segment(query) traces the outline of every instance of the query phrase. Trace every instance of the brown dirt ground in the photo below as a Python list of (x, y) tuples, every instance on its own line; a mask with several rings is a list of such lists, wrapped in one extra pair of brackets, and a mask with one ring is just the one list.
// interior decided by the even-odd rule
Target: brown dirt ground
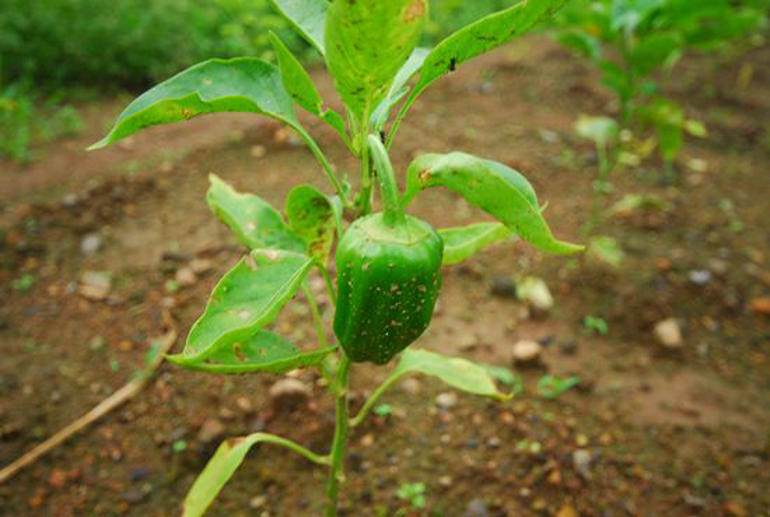
[[(670, 202), (669, 212), (609, 220), (605, 231), (622, 241), (629, 257), (621, 269), (610, 270), (581, 260), (541, 255), (521, 243), (501, 244), (446, 272), (438, 314), (419, 346), (510, 367), (512, 343), (526, 337), (547, 344), (542, 368), (521, 371), (526, 391), (508, 404), (461, 395), (452, 409), (439, 409), (433, 399), (447, 389), (434, 379), (395, 389), (384, 400), (395, 408), (392, 417), (376, 417), (354, 432), (343, 499), (344, 516), (389, 516), (406, 505), (394, 495), (402, 483), (425, 482), (428, 509), (405, 511), (404, 515), (461, 516), (472, 499), (485, 502), (490, 516), (769, 516), (770, 506), (770, 319), (750, 309), (752, 300), (770, 296), (768, 172), (770, 158), (770, 48), (763, 47), (737, 59), (687, 58), (665, 82), (665, 89), (688, 105), (688, 114), (707, 123), (710, 137), (686, 142), (676, 184), (661, 184), (654, 158), (616, 176), (617, 192), (653, 193)], [(0, 308), (0, 466), (9, 462), (80, 415), (124, 383), (141, 364), (152, 339), (162, 333), (161, 307), (170, 306), (183, 334), (199, 314), (216, 279), (243, 253), (203, 201), (209, 171), (280, 206), (288, 190), (299, 181), (326, 188), (310, 153), (294, 145), (276, 125), (248, 116), (211, 116), (185, 124), (151, 129), (113, 148), (90, 154), (81, 150), (99, 136), (126, 99), (84, 106), (90, 129), (81, 137), (42, 149), (44, 157), (25, 170), (0, 162), (0, 291), (4, 300)], [(267, 392), (274, 376), (216, 377), (164, 365), (156, 382), (142, 395), (0, 487), (0, 516), (172, 516), (215, 445), (200, 442), (198, 431), (206, 420), (219, 419), (229, 437), (264, 428), (324, 451), (332, 432), (331, 402), (312, 371), (298, 374), (313, 387), (312, 400), (291, 412), (271, 407)], [(509, 163), (527, 175), (549, 206), (547, 216), (557, 235), (575, 240), (588, 213), (592, 150), (571, 135), (577, 115), (607, 113), (614, 109), (592, 70), (544, 38), (529, 38), (471, 63), (441, 81), (418, 102), (397, 139), (394, 161), (400, 171), (416, 153), (459, 150)], [(255, 450), (210, 510), (211, 515), (319, 516), (324, 473), (284, 450), (266, 447)], [(558, 302), (550, 315), (535, 317), (516, 299), (492, 294), (491, 285), (527, 273), (546, 278)], [(413, 205), (416, 213), (442, 227), (480, 219), (480, 213), (449, 192), (429, 191)], [(74, 290), (81, 270), (111, 271), (115, 286), (106, 302), (87, 301)], [(309, 347), (313, 329), (301, 297), (290, 305), (275, 327)], [(169, 293), (165, 286), (175, 270), (195, 258), (212, 259), (215, 268), (192, 286)], [(545, 373), (581, 375), (579, 387), (552, 401), (538, 397), (534, 384)], [(656, 345), (651, 326), (666, 317), (677, 317), (684, 328), (684, 347), (674, 353)], [(356, 165), (327, 128), (303, 118), (340, 170), (354, 171)], [(352, 381), (357, 403), (385, 376), (386, 369), (355, 368)], [(611, 330), (607, 337), (593, 336), (580, 326), (585, 315), (603, 316)], [(97, 231), (105, 243), (93, 256), (80, 254), (80, 239)], [(591, 453), (590, 472), (579, 473), (573, 464), (573, 452), (580, 447)], [(714, 274), (705, 286), (690, 282), (688, 272), (710, 268)], [(10, 288), (25, 273), (36, 279), (28, 293)], [(749, 65), (755, 71), (749, 87), (740, 88), (736, 80)], [(736, 232), (723, 200), (730, 199), (743, 229)], [(695, 157), (709, 166), (696, 173), (685, 165)], [(314, 74), (329, 97), (329, 80), (320, 72)], [(172, 443), (185, 439), (188, 449), (175, 454)], [(267, 498), (258, 510), (248, 503), (261, 494)], [(256, 145), (268, 151), (258, 159)]]

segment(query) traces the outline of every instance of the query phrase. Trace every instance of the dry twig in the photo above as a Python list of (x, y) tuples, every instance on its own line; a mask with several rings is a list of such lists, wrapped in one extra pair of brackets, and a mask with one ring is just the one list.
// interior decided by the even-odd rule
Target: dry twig
[(162, 315), (167, 331), (154, 351), (155, 355), (134, 378), (87, 413), (70, 424), (45, 441), (34, 448), (12, 463), (0, 470), (0, 484), (8, 480), (18, 472), (61, 444), (74, 435), (127, 401), (143, 390), (149, 382), (161, 364), (165, 355), (177, 340), (178, 332), (174, 320), (168, 312), (164, 311)]

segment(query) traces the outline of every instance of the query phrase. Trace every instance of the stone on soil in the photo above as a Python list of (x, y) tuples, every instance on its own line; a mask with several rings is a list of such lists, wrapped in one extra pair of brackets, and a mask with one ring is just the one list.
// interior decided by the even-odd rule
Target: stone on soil
[(90, 255), (96, 252), (101, 248), (103, 240), (101, 236), (97, 233), (89, 233), (83, 237), (80, 244), (80, 248), (81, 252), (85, 255)]
[(189, 267), (185, 267), (178, 269), (175, 275), (175, 279), (178, 284), (183, 287), (188, 287), (192, 286), (197, 282), (197, 278), (195, 272)]
[(590, 451), (586, 449), (576, 449), (572, 455), (572, 460), (575, 471), (585, 479), (590, 479), (592, 476), (591, 471), (592, 455)]
[(513, 358), (515, 363), (524, 364), (532, 364), (539, 361), (543, 350), (542, 346), (537, 342), (533, 340), (521, 340), (513, 345)]
[(111, 290), (112, 284), (112, 277), (111, 273), (86, 270), (80, 274), (80, 283), (78, 291), (85, 298), (98, 301), (106, 299)]
[(205, 444), (211, 443), (221, 438), (225, 434), (226, 428), (222, 422), (217, 419), (209, 418), (202, 425), (198, 434), (198, 440)]
[(664, 346), (668, 348), (679, 348), (682, 346), (683, 342), (681, 330), (679, 324), (675, 318), (669, 318), (659, 322), (654, 326), (654, 334), (658, 341)]
[(456, 392), (446, 392), (439, 394), (436, 398), (436, 404), (440, 407), (444, 409), (449, 409), (453, 407), (457, 404), (458, 398)]
[(550, 311), (554, 304), (554, 299), (545, 281), (540, 278), (532, 276), (528, 276), (518, 283), (516, 287), (517, 298), (529, 304), (533, 309), (544, 312)]
[(488, 508), (485, 502), (479, 499), (474, 499), (469, 502), (463, 517), (489, 517), (490, 515)]
[(292, 378), (284, 378), (274, 383), (269, 390), (269, 394), (274, 405), (278, 407), (285, 405), (290, 406), (298, 405), (307, 401), (310, 396), (310, 390), (308, 386), (300, 380)]

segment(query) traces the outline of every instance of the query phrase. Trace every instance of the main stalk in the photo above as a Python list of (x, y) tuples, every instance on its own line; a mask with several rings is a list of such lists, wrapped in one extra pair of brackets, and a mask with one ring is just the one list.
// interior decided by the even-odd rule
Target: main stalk
[(327, 486), (327, 505), (325, 517), (337, 517), (337, 511), (339, 495), (339, 485), (344, 478), (343, 465), (349, 432), (348, 395), (348, 386), (350, 363), (349, 358), (343, 353), (337, 372), (336, 383), (334, 387), (336, 412), (335, 432), (330, 455), (331, 461)]

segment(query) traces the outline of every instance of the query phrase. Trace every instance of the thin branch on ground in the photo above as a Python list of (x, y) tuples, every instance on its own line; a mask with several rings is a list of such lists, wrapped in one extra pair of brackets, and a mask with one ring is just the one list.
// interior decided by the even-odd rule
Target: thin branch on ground
[(63, 443), (77, 433), (103, 417), (142, 391), (148, 384), (161, 364), (165, 355), (171, 348), (178, 338), (178, 332), (175, 322), (168, 312), (164, 311), (162, 316), (165, 325), (168, 330), (161, 340), (152, 359), (134, 378), (87, 413), (70, 424), (45, 441), (34, 448), (12, 463), (0, 470), (0, 485), (20, 471)]

